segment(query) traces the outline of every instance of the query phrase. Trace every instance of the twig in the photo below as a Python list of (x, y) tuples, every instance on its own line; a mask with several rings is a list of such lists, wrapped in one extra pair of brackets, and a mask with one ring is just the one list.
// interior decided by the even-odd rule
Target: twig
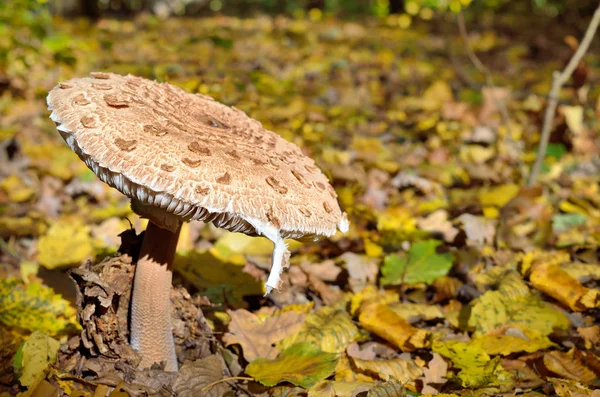
[(208, 390), (217, 384), (234, 380), (245, 380), (252, 381), (255, 379), (250, 377), (234, 376), (236, 377), (230, 377), (221, 379), (217, 381), (211, 383), (201, 389), (201, 391), (206, 391)]
[(496, 95), (495, 88), (496, 88), (491, 74), (472, 49), (469, 39), (464, 18), (463, 13), (459, 11), (457, 18), (457, 23), (461, 37), (465, 44), (467, 55), (477, 70), (484, 75), (487, 85), (493, 89), (491, 95), (500, 113), (503, 123), (505, 126), (507, 134), (510, 136), (509, 116), (505, 103), (499, 100), (499, 99)]
[(535, 162), (531, 170), (527, 183), (528, 187), (536, 183), (547, 149), (554, 117), (558, 102), (558, 96), (562, 87), (569, 79), (577, 66), (587, 51), (594, 36), (600, 22), (600, 1), (594, 14), (579, 46), (567, 65), (562, 72), (554, 71), (552, 85), (546, 110), (537, 154)]

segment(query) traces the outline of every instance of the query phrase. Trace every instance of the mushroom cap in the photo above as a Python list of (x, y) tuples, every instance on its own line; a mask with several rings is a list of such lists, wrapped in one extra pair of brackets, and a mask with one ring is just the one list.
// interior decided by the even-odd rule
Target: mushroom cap
[(261, 229), (278, 230), (281, 238), (315, 238), (334, 235), (337, 228), (346, 232), (349, 222), (336, 201), (337, 195), (324, 174), (295, 144), (286, 141), (238, 109), (224, 105), (205, 95), (187, 93), (178, 87), (129, 75), (125, 76), (109, 73), (92, 73), (91, 77), (77, 78), (58, 84), (49, 94), (47, 100), (52, 119), (66, 142), (100, 179), (145, 206), (155, 206), (184, 220), (202, 220), (232, 231), (253, 235), (264, 234)]

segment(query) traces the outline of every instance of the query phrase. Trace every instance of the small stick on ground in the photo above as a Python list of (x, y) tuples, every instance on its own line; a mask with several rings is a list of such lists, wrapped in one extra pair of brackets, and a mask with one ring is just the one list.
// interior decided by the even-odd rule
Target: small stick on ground
[(473, 50), (470, 43), (464, 19), (463, 13), (459, 11), (457, 18), (457, 23), (461, 37), (465, 44), (467, 55), (477, 70), (484, 75), (487, 85), (491, 87), (494, 90), (491, 95), (494, 100), (499, 111), (506, 129), (506, 132), (510, 135), (509, 115), (505, 103), (499, 100), (495, 92), (495, 85), (491, 73), (478, 57)]
[(555, 113), (558, 103), (558, 96), (562, 87), (570, 78), (575, 69), (587, 51), (600, 23), (600, 1), (594, 14), (579, 46), (567, 65), (562, 72), (556, 71), (553, 74), (553, 79), (543, 123), (542, 131), (537, 154), (535, 162), (531, 170), (527, 183), (528, 186), (532, 186), (536, 183), (547, 149)]

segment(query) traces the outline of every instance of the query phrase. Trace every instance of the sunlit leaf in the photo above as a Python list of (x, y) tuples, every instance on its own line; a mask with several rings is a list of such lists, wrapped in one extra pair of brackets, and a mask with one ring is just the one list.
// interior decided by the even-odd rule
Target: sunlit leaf
[(334, 308), (336, 307), (323, 307), (317, 311), (308, 315), (302, 327), (299, 332), (284, 339), (281, 343), (281, 348), (285, 349), (294, 344), (305, 342), (311, 343), (322, 351), (330, 353), (339, 353), (345, 350), (348, 345), (356, 340), (359, 336), (359, 331), (349, 315), (345, 310)]
[(31, 335), (22, 345), (16, 355), (14, 361), (15, 372), (19, 375), (19, 380), (20, 384), (30, 389), (34, 389), (44, 378), (49, 368), (56, 360), (58, 350), (60, 346), (60, 342), (39, 331), (35, 331)]
[(432, 350), (451, 360), (453, 364), (453, 366), (461, 370), (457, 376), (463, 386), (470, 388), (472, 387), (495, 386), (511, 384), (512, 380), (510, 374), (502, 368), (499, 358), (491, 359), (489, 355), (480, 346), (470, 343), (449, 340), (442, 342), (433, 342)]
[(13, 279), (0, 280), (0, 322), (11, 327), (16, 327), (31, 331), (38, 331), (52, 335), (58, 335), (77, 328), (74, 308), (64, 299), (50, 288), (38, 282), (26, 284), (19, 280)]
[(38, 243), (39, 259), (41, 265), (49, 269), (75, 265), (79, 264), (83, 261), (91, 257), (93, 253), (93, 243), (90, 234), (90, 227), (83, 224), (79, 218), (72, 219), (62, 219), (52, 224), (45, 235), (41, 236)]
[(436, 249), (442, 242), (435, 240), (428, 240), (413, 244), (408, 253), (401, 257), (394, 254), (387, 256), (384, 260), (381, 283), (384, 285), (398, 285), (404, 283), (412, 284), (421, 282), (430, 283), (440, 277), (445, 276), (452, 267), (453, 259), (453, 255), (449, 253), (437, 254)]
[(325, 353), (311, 343), (303, 342), (292, 345), (286, 349), (274, 360), (264, 359), (258, 359), (249, 364), (246, 368), (245, 372), (264, 385), (269, 386), (273, 386), (281, 382), (288, 382), (301, 387), (309, 388), (333, 374), (340, 355), (333, 353)]

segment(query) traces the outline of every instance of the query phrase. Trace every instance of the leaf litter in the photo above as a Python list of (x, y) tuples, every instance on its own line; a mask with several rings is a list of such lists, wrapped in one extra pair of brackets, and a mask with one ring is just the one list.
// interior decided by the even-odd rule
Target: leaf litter
[[(0, 66), (0, 75), (7, 80), (0, 102), (0, 340), (0, 396), (145, 396), (303, 395), (307, 396), (504, 395), (595, 396), (600, 383), (599, 261), (600, 227), (600, 141), (594, 130), (600, 116), (597, 84), (590, 85), (587, 103), (564, 91), (553, 140), (537, 188), (523, 188), (526, 171), (534, 159), (551, 64), (522, 51), (525, 40), (513, 42), (500, 31), (480, 36), (478, 51), (495, 58), (494, 47), (500, 42), (515, 59), (497, 88), (464, 86), (456, 76), (472, 73), (459, 37), (402, 29), (386, 19), (355, 22), (281, 17), (238, 18), (222, 16), (197, 21), (168, 19), (160, 23), (151, 15), (141, 15), (130, 21), (103, 19), (85, 29), (70, 22), (52, 23), (59, 36), (44, 40), (46, 51), (29, 53), (39, 61), (26, 76)], [(57, 81), (101, 68), (147, 76), (235, 105), (308, 152), (331, 179), (352, 224), (349, 232), (315, 244), (292, 243), (292, 267), (285, 276), (282, 292), (262, 298), (271, 247), (268, 242), (224, 232), (209, 225), (195, 223), (185, 226), (178, 251), (172, 295), (174, 332), (180, 373), (166, 373), (159, 367), (137, 370), (138, 355), (127, 343), (130, 286), (139, 247), (144, 222), (132, 213), (125, 198), (98, 181), (59, 139), (46, 115), (42, 97)], [(457, 53), (462, 70), (453, 69), (438, 42)], [(509, 108), (508, 125), (501, 119), (499, 101)], [(588, 54), (590, 69), (599, 63), (597, 54)], [(77, 63), (61, 64), (67, 51)], [(50, 79), (41, 64), (57, 72)], [(175, 34), (184, 27), (193, 37)], [(75, 287), (63, 282), (69, 274)]]

